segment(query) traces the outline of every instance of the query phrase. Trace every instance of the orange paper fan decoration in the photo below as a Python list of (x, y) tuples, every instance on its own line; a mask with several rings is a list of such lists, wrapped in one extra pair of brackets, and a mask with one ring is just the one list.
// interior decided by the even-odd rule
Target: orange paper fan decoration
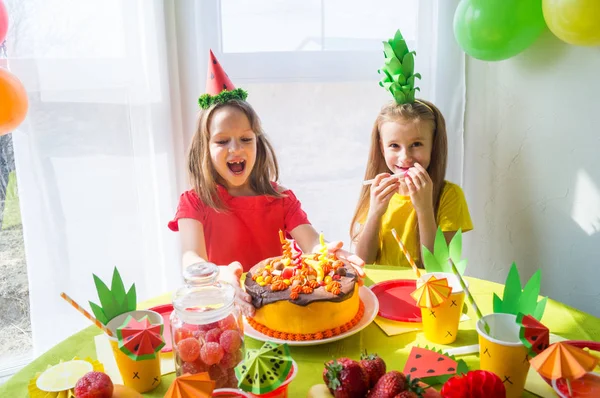
[(169, 388), (164, 398), (211, 398), (215, 385), (215, 381), (211, 380), (207, 372), (195, 374), (185, 374), (176, 378)]
[(556, 379), (563, 378), (572, 380), (582, 377), (588, 372), (594, 369), (598, 362), (598, 358), (588, 353), (582, 349), (564, 342), (558, 342), (553, 344), (530, 361), (531, 366), (538, 371), (539, 374), (549, 379)]
[(426, 282), (410, 295), (416, 300), (418, 306), (422, 308), (436, 308), (449, 298), (452, 292), (452, 288), (448, 285), (448, 281), (446, 278), (438, 279), (435, 276), (431, 276)]

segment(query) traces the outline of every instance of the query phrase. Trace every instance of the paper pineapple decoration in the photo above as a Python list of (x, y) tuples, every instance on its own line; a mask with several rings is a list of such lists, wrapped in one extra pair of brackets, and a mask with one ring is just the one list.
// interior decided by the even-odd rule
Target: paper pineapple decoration
[(425, 268), (428, 273), (435, 272), (453, 273), (451, 266), (448, 261), (450, 258), (461, 275), (464, 274), (467, 264), (467, 259), (462, 259), (462, 233), (461, 229), (458, 230), (448, 245), (443, 232), (438, 226), (438, 228), (434, 242), (434, 250), (432, 254), (425, 246), (422, 246), (423, 256), (423, 263)]
[(516, 315), (520, 313), (524, 315), (532, 315), (536, 320), (541, 320), (546, 306), (547, 298), (544, 298), (538, 302), (538, 297), (540, 292), (541, 274), (541, 270), (536, 271), (522, 290), (521, 286), (520, 277), (516, 264), (513, 263), (509, 272), (506, 280), (502, 299), (494, 293), (493, 298), (493, 313), (504, 313)]
[(384, 75), (379, 84), (391, 93), (397, 104), (411, 103), (415, 101), (415, 92), (420, 89), (415, 86), (415, 79), (422, 77), (419, 73), (414, 73), (414, 58), (416, 52), (410, 51), (400, 31), (398, 29), (394, 37), (386, 42), (383, 42), (385, 59), (385, 64), (378, 72)]
[(96, 318), (105, 325), (112, 319), (117, 316), (127, 312), (134, 311), (137, 305), (135, 285), (134, 283), (126, 293), (122, 279), (116, 267), (114, 269), (110, 290), (107, 286), (99, 277), (93, 275), (95, 285), (100, 302), (100, 306), (90, 301), (89, 304)]

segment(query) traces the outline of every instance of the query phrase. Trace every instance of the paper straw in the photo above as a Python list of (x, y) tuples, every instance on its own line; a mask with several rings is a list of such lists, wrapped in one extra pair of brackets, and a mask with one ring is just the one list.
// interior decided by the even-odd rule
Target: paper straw
[(451, 266), (454, 274), (458, 279), (461, 286), (464, 291), (466, 296), (472, 307), (476, 313), (477, 317), (482, 321), (486, 333), (490, 334), (490, 329), (488, 324), (483, 320), (483, 316), (481, 312), (476, 304), (465, 283), (452, 260), (448, 259)]
[(396, 231), (393, 227), (391, 231), (400, 248), (411, 266), (417, 277), (417, 278), (421, 278), (421, 274), (418, 268), (412, 259), (410, 255), (401, 241), (398, 236)]
[[(397, 177), (399, 178), (404, 177), (406, 176), (406, 172), (404, 172), (400, 173), (391, 175), (391, 177)], [(375, 179), (369, 179), (371, 180), (367, 180), (363, 181), (363, 185), (370, 185), (374, 183)]]
[(61, 292), (60, 296), (64, 299), (70, 304), (78, 311), (91, 321), (97, 326), (110, 336), (114, 336), (112, 332), (99, 321), (95, 318), (88, 312), (78, 304), (65, 293)]

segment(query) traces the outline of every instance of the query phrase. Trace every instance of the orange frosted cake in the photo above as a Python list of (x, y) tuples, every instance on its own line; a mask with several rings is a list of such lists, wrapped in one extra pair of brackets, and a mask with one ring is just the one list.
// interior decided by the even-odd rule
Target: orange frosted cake
[(248, 319), (251, 326), (258, 331), (271, 337), (286, 340), (316, 340), (332, 337), (350, 330), (362, 317), (365, 308), (359, 298), (357, 276), (351, 267), (345, 266), (343, 262), (325, 254), (297, 255), (292, 258), (288, 242), (284, 242), (284, 255), (262, 261), (249, 271), (245, 281), (245, 289), (252, 298), (252, 302), (256, 309), (254, 317)]

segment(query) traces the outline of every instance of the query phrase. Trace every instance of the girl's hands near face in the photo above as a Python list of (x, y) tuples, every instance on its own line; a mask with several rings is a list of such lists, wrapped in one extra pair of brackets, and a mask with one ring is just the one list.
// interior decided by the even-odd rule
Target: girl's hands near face
[(433, 183), (428, 173), (419, 163), (415, 163), (413, 167), (408, 170), (404, 179), (413, 205), (418, 212), (433, 208)]
[(371, 186), (370, 191), (370, 201), (369, 214), (371, 214), (378, 217), (384, 214), (387, 209), (388, 204), (394, 193), (398, 191), (400, 184), (399, 178), (395, 176), (392, 176), (388, 173), (381, 173), (375, 177), (375, 180)]

